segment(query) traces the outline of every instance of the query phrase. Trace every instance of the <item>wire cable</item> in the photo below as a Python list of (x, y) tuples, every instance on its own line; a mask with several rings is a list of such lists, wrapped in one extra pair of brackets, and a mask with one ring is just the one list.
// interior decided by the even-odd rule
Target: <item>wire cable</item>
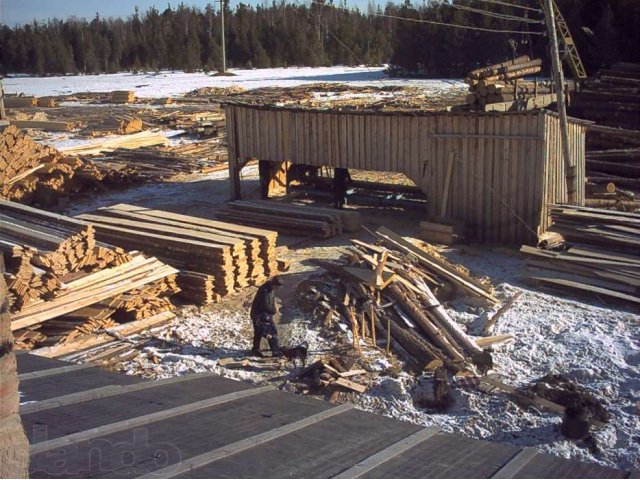
[[(369, 15), (385, 18), (393, 19), (417, 23), (443, 26), (462, 29), (495, 33), (522, 34), (522, 30), (514, 30), (494, 29), (457, 24), (430, 20), (418, 19), (378, 13), (369, 13)], [(313, 0), (310, 3), (319, 5), (324, 7), (356, 13), (361, 13), (359, 10), (336, 6), (327, 4)], [(529, 32), (533, 35), (544, 35), (544, 32)]]
[(511, 15), (499, 13), (458, 4), (443, 4), (453, 8), (461, 10), (469, 11), (474, 13), (478, 13), (487, 16), (497, 18), (504, 20), (517, 21), (519, 22), (543, 24), (545, 21), (532, 19), (524, 17), (519, 17)]
[(515, 4), (499, 0), (477, 0), (479, 1), (491, 4), (495, 4), (500, 5), (523, 9), (526, 10), (542, 13), (544, 11), (541, 9), (535, 8), (522, 5)]

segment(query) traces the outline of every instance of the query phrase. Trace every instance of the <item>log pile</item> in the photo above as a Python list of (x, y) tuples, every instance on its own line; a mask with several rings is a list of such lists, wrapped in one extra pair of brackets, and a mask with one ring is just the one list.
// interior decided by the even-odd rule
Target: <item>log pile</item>
[(259, 285), (279, 270), (275, 254), (277, 232), (238, 225), (123, 204), (99, 209), (91, 214), (78, 215), (77, 219), (91, 223), (96, 230), (98, 239), (157, 256), (161, 260), (180, 270), (177, 281), (179, 286), (184, 289), (183, 298), (200, 304), (218, 301), (220, 297), (251, 285)]
[(179, 290), (175, 282), (176, 270), (153, 258), (146, 258), (138, 253), (130, 254), (121, 249), (96, 241), (94, 228), (85, 223), (70, 218), (7, 201), (0, 201), (0, 251), (8, 269), (4, 276), (13, 297), (11, 327), (22, 346), (28, 347), (50, 345), (73, 340), (80, 336), (110, 328), (119, 323), (148, 318), (173, 308), (168, 298)]
[(315, 262), (329, 272), (328, 280), (309, 285), (306, 296), (307, 304), (314, 313), (328, 324), (333, 323), (335, 317), (343, 320), (350, 329), (354, 348), (359, 351), (362, 339), (370, 339), (373, 346), (382, 345), (399, 356), (409, 370), (418, 373), (428, 367), (444, 366), (453, 371), (485, 371), (492, 366), (490, 356), (451, 318), (437, 298), (449, 298), (457, 292), (472, 296), (493, 304), (497, 302), (489, 287), (474, 278), (460, 267), (412, 244), (388, 229), (381, 227), (374, 233), (380, 244), (372, 245), (354, 239), (342, 263), (316, 260)]
[(542, 63), (540, 59), (531, 60), (527, 55), (489, 66), (473, 70), (469, 72), (465, 81), (470, 86), (466, 101), (472, 108), (489, 111), (523, 110), (544, 107), (556, 101), (555, 95), (552, 91), (551, 86), (548, 82), (526, 81), (523, 78), (540, 72)]
[(110, 97), (111, 103), (131, 103), (135, 102), (136, 98), (134, 91), (112, 91)]
[(272, 228), (284, 234), (307, 236), (319, 238), (327, 238), (338, 235), (344, 232), (355, 232), (360, 228), (361, 222), (360, 213), (350, 210), (342, 210), (314, 207), (306, 205), (271, 201), (233, 201), (220, 208), (216, 212), (216, 217), (228, 221), (259, 227)]
[(611, 68), (599, 70), (596, 77), (585, 81), (584, 88), (574, 94), (571, 103), (571, 114), (583, 118), (595, 121), (600, 125), (636, 130), (640, 130), (640, 64), (628, 63), (616, 63)]
[(521, 251), (529, 256), (528, 265), (534, 268), (547, 270), (546, 274), (532, 275), (530, 279), (535, 284), (548, 287), (580, 292), (619, 300), (640, 305), (640, 215), (592, 208), (561, 205), (553, 205), (550, 210), (553, 221), (552, 231), (561, 235), (565, 242), (558, 248), (546, 250), (523, 246)]

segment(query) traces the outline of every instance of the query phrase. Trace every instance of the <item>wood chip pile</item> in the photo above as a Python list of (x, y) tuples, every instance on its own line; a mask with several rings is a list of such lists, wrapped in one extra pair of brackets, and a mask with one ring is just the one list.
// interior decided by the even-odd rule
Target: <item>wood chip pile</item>
[(514, 109), (520, 110), (524, 109), (544, 107), (557, 100), (548, 82), (526, 81), (522, 79), (527, 76), (533, 75), (540, 72), (542, 63), (540, 59), (531, 60), (527, 55), (511, 60), (470, 71), (465, 81), (469, 86), (470, 92), (467, 96), (467, 103), (473, 108), (488, 111), (506, 111)]
[(177, 282), (183, 290), (182, 295), (188, 300), (199, 304), (214, 302), (238, 289), (252, 285), (259, 285), (279, 270), (275, 254), (277, 232), (253, 228), (124, 204), (99, 209), (91, 214), (80, 215), (76, 218), (92, 224), (100, 240), (156, 256), (161, 260), (180, 270)]
[(555, 205), (550, 211), (554, 223), (551, 230), (562, 236), (563, 241), (554, 249), (546, 249), (523, 246), (521, 251), (529, 256), (527, 264), (533, 268), (546, 270), (532, 274), (530, 278), (533, 283), (547, 287), (600, 296), (633, 304), (640, 305), (640, 215), (636, 214), (582, 207)]
[(5, 277), (13, 298), (11, 328), (20, 347), (27, 348), (71, 341), (82, 335), (112, 327), (119, 323), (149, 318), (172, 309), (169, 297), (179, 290), (174, 280), (177, 270), (153, 258), (147, 258), (136, 252), (128, 253), (121, 249), (97, 241), (93, 227), (77, 220), (7, 201), (0, 201), (0, 247), (7, 269)]
[(272, 228), (284, 234), (322, 238), (327, 238), (339, 235), (343, 232), (356, 232), (361, 226), (361, 217), (358, 212), (351, 210), (341, 210), (309, 206), (301, 204), (285, 203), (270, 201), (233, 201), (220, 208), (216, 212), (216, 217), (228, 221), (259, 227)]
[(454, 372), (483, 372), (491, 367), (491, 358), (448, 314), (439, 299), (449, 298), (459, 292), (493, 304), (498, 302), (487, 285), (472, 277), (462, 269), (412, 244), (385, 227), (381, 227), (375, 233), (380, 244), (372, 245), (354, 239), (343, 263), (316, 260), (315, 262), (330, 273), (329, 281), (309, 285), (306, 295), (307, 304), (326, 324), (332, 324), (337, 317), (350, 328), (355, 349), (360, 350), (360, 339), (370, 339), (374, 346), (383, 345), (403, 360), (408, 370), (418, 373), (428, 367), (444, 366)]

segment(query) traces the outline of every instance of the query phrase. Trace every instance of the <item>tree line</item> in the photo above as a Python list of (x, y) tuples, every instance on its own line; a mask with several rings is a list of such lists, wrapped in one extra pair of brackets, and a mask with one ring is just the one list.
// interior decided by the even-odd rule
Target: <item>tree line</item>
[[(543, 24), (525, 22), (516, 18), (542, 19), (540, 12), (515, 8), (500, 2), (481, 0), (421, 0), (417, 6), (406, 0), (403, 4), (388, 3), (384, 8), (370, 4), (365, 11), (347, 8), (346, 3), (336, 4), (323, 2), (289, 3), (283, 1), (251, 6), (240, 3), (234, 9), (225, 4), (227, 67), (258, 68), (295, 66), (368, 65), (391, 64), (401, 71), (418, 72), (423, 75), (460, 77), (470, 69), (507, 58), (515, 53), (547, 58), (547, 37), (525, 33), (545, 30)], [(0, 27), (0, 73), (52, 74), (77, 73), (86, 74), (168, 69), (216, 71), (221, 67), (221, 19), (219, 9), (209, 5), (202, 9), (181, 5), (161, 11), (155, 8), (141, 13), (137, 7), (129, 18), (58, 19), (12, 27)], [(617, 61), (640, 61), (640, 2), (636, 0), (556, 0), (574, 36), (586, 66), (589, 71)], [(422, 20), (469, 26), (475, 29), (461, 29), (426, 23)], [(513, 30), (520, 33), (492, 33), (481, 29)], [(529, 6), (539, 8), (538, 0), (530, 0)], [(474, 10), (490, 11), (492, 17)], [(451, 3), (470, 8), (453, 8)]]

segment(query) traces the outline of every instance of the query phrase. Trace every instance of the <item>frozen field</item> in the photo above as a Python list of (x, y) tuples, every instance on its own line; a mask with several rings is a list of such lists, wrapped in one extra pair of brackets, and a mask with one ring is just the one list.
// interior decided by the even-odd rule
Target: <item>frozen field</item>
[(104, 92), (118, 90), (135, 90), (137, 96), (149, 98), (170, 96), (183, 94), (201, 87), (228, 87), (236, 85), (249, 89), (272, 86), (289, 87), (312, 83), (325, 82), (346, 83), (359, 86), (424, 86), (435, 92), (458, 88), (463, 91), (468, 88), (463, 82), (454, 80), (392, 79), (383, 73), (384, 67), (328, 67), (322, 68), (298, 67), (253, 70), (231, 70), (236, 76), (214, 76), (203, 73), (190, 73), (162, 71), (158, 73), (126, 73), (95, 75), (84, 75), (49, 77), (8, 77), (3, 80), (5, 91), (10, 94), (17, 93), (38, 96), (54, 96), (85, 92)]

